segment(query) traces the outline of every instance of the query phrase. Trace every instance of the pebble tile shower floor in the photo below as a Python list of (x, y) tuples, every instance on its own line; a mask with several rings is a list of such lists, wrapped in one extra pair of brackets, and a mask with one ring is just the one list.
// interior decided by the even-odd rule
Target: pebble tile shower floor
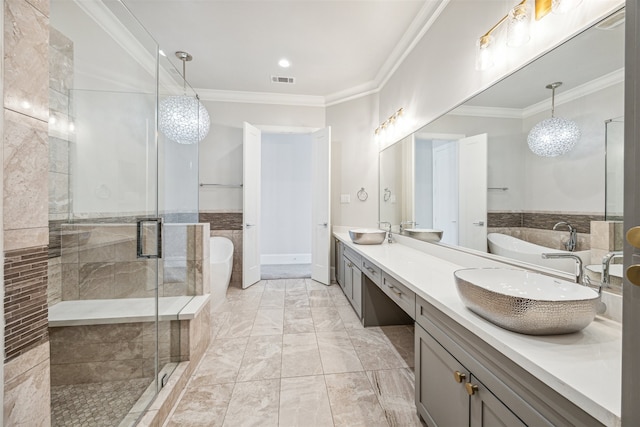
[(51, 390), (52, 406), (52, 425), (56, 427), (105, 427), (118, 426), (120, 422), (128, 413), (131, 408), (149, 385), (151, 379), (143, 378), (102, 383), (80, 384), (52, 386)]
[(414, 399), (414, 356), (413, 325), (366, 328), (362, 326), (338, 285), (326, 286), (308, 279), (283, 279), (279, 280), (264, 280), (247, 289), (229, 288), (226, 302), (212, 313), (212, 341), (207, 351), (166, 422), (164, 427), (235, 426), (350, 426), (403, 426), (424, 426), (417, 417)]

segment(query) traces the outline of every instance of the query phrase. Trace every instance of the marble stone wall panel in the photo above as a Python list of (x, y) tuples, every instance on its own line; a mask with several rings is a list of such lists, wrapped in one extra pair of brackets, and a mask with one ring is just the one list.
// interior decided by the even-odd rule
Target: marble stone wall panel
[(143, 338), (143, 323), (136, 323), (107, 324), (103, 325), (86, 325), (78, 326), (56, 327), (50, 328), (50, 335), (51, 345), (64, 345), (68, 342), (105, 343), (119, 342), (123, 341), (128, 342), (141, 341)]
[(63, 301), (71, 300), (75, 300), (79, 299), (79, 272), (77, 263), (65, 263), (63, 260), (62, 267), (62, 284), (61, 295)]
[(69, 175), (69, 142), (62, 139), (49, 136), (49, 171)]
[(61, 232), (61, 226), (63, 221), (59, 220), (49, 220), (49, 258), (54, 258), (61, 257), (61, 241), (62, 237)]
[(123, 380), (134, 378), (143, 378), (143, 359), (131, 359), (124, 360), (101, 362), (95, 362), (71, 364), (51, 364), (51, 385), (79, 384)]
[(597, 249), (607, 251), (618, 251), (623, 249), (624, 242), (623, 233), (623, 222), (619, 221), (591, 221), (591, 245), (592, 249)]
[(56, 343), (51, 342), (51, 364), (70, 364), (90, 362), (96, 362), (116, 360), (125, 360), (141, 358), (143, 354), (143, 342), (139, 341), (96, 342), (91, 343), (80, 341), (66, 341), (63, 346)]
[(28, 0), (26, 1), (30, 4), (44, 15), (48, 17), (50, 16), (50, 4), (49, 0)]
[[(4, 230), (24, 229), (48, 227), (48, 209), (46, 201), (48, 197), (48, 146), (47, 123), (10, 111), (5, 111), (4, 122), (5, 126), (4, 141)], [(24, 241), (22, 247), (35, 246), (34, 242)], [(34, 201), (43, 201), (35, 204)]]
[(4, 250), (7, 251), (19, 250), (25, 247), (30, 247), (47, 246), (49, 237), (48, 226), (43, 227), (38, 227), (32, 228), (4, 230)]
[[(48, 100), (49, 94), (49, 21), (48, 17), (25, 0), (6, 0), (4, 6), (4, 107), (47, 123), (49, 116)], [(36, 5), (43, 8), (48, 4), (48, 0), (33, 0)]]
[(115, 268), (113, 262), (96, 262), (92, 263), (78, 264), (78, 299), (103, 299), (114, 298), (114, 274)]
[(47, 292), (48, 248), (42, 247), (5, 252), (4, 275), (5, 296), (4, 301), (5, 325), (5, 363), (48, 341), (48, 315)]
[(196, 316), (194, 319), (189, 322), (189, 358), (196, 366), (199, 362), (209, 345), (211, 333), (211, 317), (210, 302), (208, 302)]
[(34, 348), (4, 365), (4, 379), (3, 426), (51, 426), (50, 405), (50, 374), (49, 343), (44, 343)]
[(199, 212), (199, 223), (210, 223), (210, 230), (243, 230), (243, 214), (240, 212)]
[(47, 302), (49, 307), (56, 304), (62, 300), (62, 265), (60, 256), (55, 258), (49, 258), (48, 265), (48, 284), (47, 289), (48, 297)]
[(49, 204), (49, 214), (69, 214), (70, 210), (70, 198), (68, 181), (69, 179), (69, 175), (63, 173), (49, 172), (49, 192), (48, 196)]

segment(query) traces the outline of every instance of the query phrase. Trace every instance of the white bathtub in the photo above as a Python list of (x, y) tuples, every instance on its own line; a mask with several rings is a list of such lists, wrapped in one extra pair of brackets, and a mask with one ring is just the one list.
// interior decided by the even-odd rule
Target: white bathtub
[(572, 259), (542, 259), (541, 253), (570, 253), (578, 256), (582, 259), (585, 266), (590, 263), (590, 250), (571, 252), (549, 248), (522, 240), (508, 235), (497, 233), (490, 233), (487, 235), (489, 250), (490, 253), (550, 268), (561, 270), (570, 273), (575, 274), (576, 270), (576, 262)]
[(229, 284), (233, 266), (233, 255), (234, 247), (232, 241), (224, 237), (210, 237), (210, 284), (211, 302), (212, 308), (216, 308), (224, 302), (226, 297), (226, 292)]

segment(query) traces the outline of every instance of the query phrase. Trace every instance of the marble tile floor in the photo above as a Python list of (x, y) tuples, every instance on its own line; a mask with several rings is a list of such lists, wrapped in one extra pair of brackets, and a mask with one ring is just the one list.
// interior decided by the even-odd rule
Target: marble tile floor
[(57, 427), (107, 427), (118, 426), (148, 386), (152, 379), (148, 378), (113, 381), (102, 383), (76, 384), (51, 386), (52, 426)]
[(280, 279), (297, 278), (311, 278), (311, 264), (261, 264), (261, 279), (266, 280)]
[(280, 280), (264, 280), (245, 290), (229, 288), (226, 303), (212, 312), (212, 342), (166, 422), (164, 427), (233, 426), (350, 426), (423, 426), (417, 416), (414, 402), (413, 345), (413, 325), (366, 328), (362, 326), (338, 285), (326, 286), (308, 279), (284, 279)]

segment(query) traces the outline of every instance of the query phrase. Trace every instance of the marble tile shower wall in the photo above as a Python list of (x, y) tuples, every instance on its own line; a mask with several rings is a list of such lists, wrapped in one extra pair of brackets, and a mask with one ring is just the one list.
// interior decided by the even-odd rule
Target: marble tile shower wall
[(61, 224), (61, 285), (60, 294), (62, 300), (106, 299), (154, 297), (157, 282), (159, 297), (187, 295), (198, 295), (208, 292), (208, 275), (209, 263), (202, 260), (208, 253), (203, 246), (203, 235), (209, 236), (208, 224), (175, 225), (167, 224), (164, 228), (164, 244), (165, 252), (159, 263), (157, 280), (155, 267), (157, 260), (137, 259), (136, 224)]
[(70, 91), (73, 86), (73, 68), (74, 61), (73, 42), (59, 31), (50, 27), (49, 51), (49, 113), (50, 119), (48, 128), (49, 142), (49, 223), (48, 302), (50, 306), (62, 300), (62, 265), (60, 256), (61, 236), (60, 229), (62, 224), (69, 220), (71, 203), (69, 154), (72, 141), (72, 135), (69, 131), (69, 124), (73, 121), (69, 115)]
[[(43, 258), (48, 246), (48, 189), (49, 53), (49, 0), (5, 0), (3, 26), (3, 150), (3, 215), (5, 270), (8, 262), (20, 272), (9, 279), (5, 274), (5, 290), (12, 288), (22, 294), (18, 299), (5, 295), (4, 305), (5, 313), (11, 313), (11, 319), (6, 319), (5, 341), (11, 337), (11, 324), (31, 325), (19, 339), (26, 343), (5, 356), (3, 425), (50, 425), (50, 395), (49, 340), (46, 322), (38, 322), (35, 318), (47, 318), (47, 263)], [(38, 272), (34, 275), (26, 272), (32, 268)]]
[[(138, 378), (150, 378), (154, 376), (155, 370), (156, 335), (154, 322), (139, 322), (133, 323), (60, 327), (50, 328), (51, 344), (51, 382), (52, 386), (72, 384), (98, 383)], [(179, 362), (181, 357), (180, 338), (180, 330), (181, 326), (179, 321), (164, 321), (158, 323), (158, 361), (161, 367), (170, 362)]]

